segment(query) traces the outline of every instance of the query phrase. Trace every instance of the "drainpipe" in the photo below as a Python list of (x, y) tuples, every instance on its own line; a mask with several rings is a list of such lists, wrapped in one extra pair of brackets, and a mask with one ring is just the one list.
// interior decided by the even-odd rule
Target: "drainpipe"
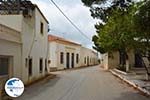
[(35, 30), (34, 28), (34, 35), (32, 43), (29, 51), (28, 57), (29, 59), (33, 48), (34, 43), (38, 40), (35, 40), (36, 37)]
[(49, 69), (48, 65), (49, 67), (48, 61), (49, 55), (48, 57), (49, 53), (49, 46), (48, 35), (47, 36), (47, 51), (46, 55), (47, 63), (46, 61), (47, 67), (46, 65), (47, 69), (47, 74), (49, 71), (49, 70), (48, 67)]
[[(2, 100), (2, 89), (0, 89), (0, 100)], [(1, 84), (0, 84), (1, 85)], [(1, 87), (1, 86), (0, 86)]]
[[(35, 14), (36, 10), (35, 8), (34, 13), (34, 20), (33, 18), (34, 22), (34, 27), (33, 34), (34, 32), (33, 40), (31, 44), (31, 45), (28, 55), (28, 60), (32, 57), (30, 56), (35, 42), (37, 41), (36, 38), (36, 17), (35, 19), (36, 15)], [(28, 83), (30, 79), (29, 78), (29, 74), (28, 77)], [(29, 67), (29, 66), (28, 65), (28, 67)]]
[[(35, 21), (34, 23), (34, 30), (33, 30), (34, 32), (33, 33), (34, 33), (33, 40), (29, 51), (28, 58), (30, 58), (30, 56), (32, 51), (34, 43), (36, 42), (37, 40), (35, 40), (36, 39), (36, 20), (35, 19), (37, 19), (35, 18), (36, 16), (35, 16), (35, 11), (34, 11), (34, 21)], [(35, 9), (36, 10), (36, 9)]]
[[(49, 66), (48, 62), (49, 54), (49, 43), (48, 38), (48, 34), (46, 34), (47, 36), (46, 35), (47, 41), (47, 50), (46, 55), (47, 63), (46, 61), (47, 65), (47, 69), (46, 67), (47, 70), (47, 74), (49, 71)], [(50, 31), (49, 26), (48, 27), (47, 33)]]

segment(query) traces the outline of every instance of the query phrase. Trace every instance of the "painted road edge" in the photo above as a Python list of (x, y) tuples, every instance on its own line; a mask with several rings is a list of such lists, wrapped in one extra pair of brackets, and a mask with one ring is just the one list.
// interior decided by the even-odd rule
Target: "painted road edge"
[(114, 71), (110, 69), (110, 72), (114, 75), (121, 79), (122, 80), (135, 88), (141, 92), (149, 97), (150, 97), (150, 92), (145, 89), (142, 88), (136, 84), (128, 80), (122, 76), (118, 74)]

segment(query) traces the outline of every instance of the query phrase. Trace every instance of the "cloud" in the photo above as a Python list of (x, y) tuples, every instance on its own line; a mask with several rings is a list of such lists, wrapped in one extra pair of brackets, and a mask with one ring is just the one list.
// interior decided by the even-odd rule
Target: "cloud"
[(61, 9), (74, 23), (76, 25), (88, 36), (91, 40), (89, 40), (82, 35), (81, 36), (80, 32), (75, 29), (69, 22), (50, 1), (51, 0), (31, 0), (32, 2), (37, 4), (48, 20), (49, 21), (50, 29), (51, 29), (50, 34), (53, 34), (58, 36), (63, 37), (67, 39), (81, 44), (89, 48), (92, 48), (93, 42), (92, 44), (92, 37), (95, 33), (95, 30), (94, 25), (96, 22), (90, 15), (89, 8), (88, 8), (84, 6), (83, 5), (80, 0), (54, 0)]

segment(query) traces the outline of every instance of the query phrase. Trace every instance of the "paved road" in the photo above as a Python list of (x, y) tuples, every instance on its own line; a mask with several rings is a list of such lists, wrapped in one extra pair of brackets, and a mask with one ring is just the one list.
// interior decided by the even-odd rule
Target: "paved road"
[(22, 96), (15, 100), (150, 100), (150, 99), (144, 96), (143, 96), (137, 91), (125, 84), (115, 77), (109, 72), (104, 71), (97, 66), (93, 67), (92, 67), (75, 70), (69, 71), (65, 71), (55, 72), (56, 75), (57, 73), (57, 77), (46, 82), (36, 84), (26, 89), (26, 90)]

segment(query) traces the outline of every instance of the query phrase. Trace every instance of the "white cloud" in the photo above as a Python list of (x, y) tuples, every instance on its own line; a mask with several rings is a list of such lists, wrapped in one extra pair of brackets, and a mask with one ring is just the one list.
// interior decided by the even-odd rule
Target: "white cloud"
[[(60, 36), (78, 43), (82, 44), (87, 47), (92, 48), (92, 41), (88, 40), (75, 29), (68, 21), (50, 1), (46, 0), (31, 0), (32, 2), (37, 4), (48, 20), (50, 25), (51, 32), (49, 33), (54, 34)], [(80, 0), (55, 0), (55, 1), (65, 14), (79, 27), (82, 31), (83, 32), (91, 39), (95, 32), (94, 24), (96, 23), (96, 20), (92, 19), (92, 17), (90, 15), (89, 8), (83, 6)]]

